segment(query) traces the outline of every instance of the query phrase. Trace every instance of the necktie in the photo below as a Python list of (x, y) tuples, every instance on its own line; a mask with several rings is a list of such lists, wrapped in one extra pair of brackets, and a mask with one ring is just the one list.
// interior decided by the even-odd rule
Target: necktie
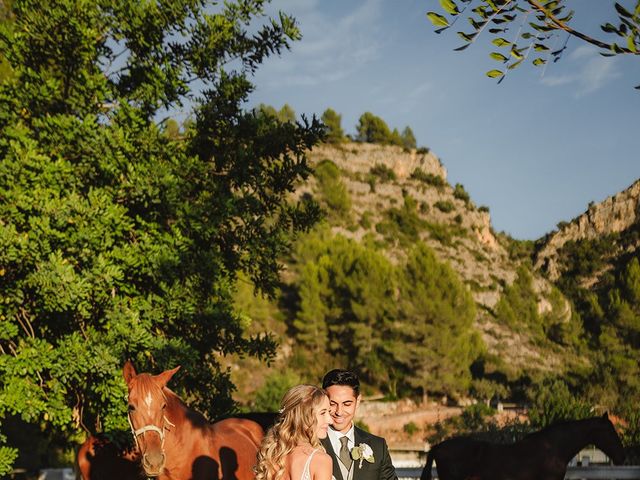
[(348, 446), (348, 437), (343, 435), (340, 439), (341, 445), (339, 456), (340, 460), (348, 470), (351, 468), (352, 460)]

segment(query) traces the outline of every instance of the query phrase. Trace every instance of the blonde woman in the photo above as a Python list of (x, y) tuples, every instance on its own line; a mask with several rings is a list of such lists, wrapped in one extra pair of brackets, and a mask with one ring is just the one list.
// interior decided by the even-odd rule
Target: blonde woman
[(329, 411), (330, 405), (328, 395), (323, 389), (310, 385), (299, 385), (290, 389), (284, 396), (281, 402), (280, 416), (275, 424), (266, 434), (257, 457), (256, 480), (332, 480), (332, 459), (324, 450), (319, 441), (327, 436), (328, 428), (333, 422)]

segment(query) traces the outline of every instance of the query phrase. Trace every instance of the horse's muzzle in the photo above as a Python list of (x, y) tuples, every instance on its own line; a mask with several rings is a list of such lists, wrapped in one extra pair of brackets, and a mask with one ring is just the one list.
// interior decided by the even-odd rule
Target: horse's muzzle
[(165, 457), (164, 452), (160, 451), (155, 452), (148, 452), (143, 455), (142, 464), (145, 472), (147, 476), (152, 477), (156, 477), (160, 475), (163, 471), (165, 466)]

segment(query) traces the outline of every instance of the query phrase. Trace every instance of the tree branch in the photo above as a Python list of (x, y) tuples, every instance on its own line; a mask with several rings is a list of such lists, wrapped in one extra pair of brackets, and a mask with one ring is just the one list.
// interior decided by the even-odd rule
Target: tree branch
[[(574, 36), (578, 37), (582, 40), (605, 50), (614, 51), (612, 45), (593, 38), (576, 30), (575, 30), (565, 23), (556, 18), (551, 12), (546, 9), (536, 0), (526, 0), (533, 8), (543, 13), (547, 19), (551, 22), (553, 28), (563, 30)], [(633, 52), (627, 48), (618, 46), (618, 47), (622, 53), (639, 55), (640, 51)]]

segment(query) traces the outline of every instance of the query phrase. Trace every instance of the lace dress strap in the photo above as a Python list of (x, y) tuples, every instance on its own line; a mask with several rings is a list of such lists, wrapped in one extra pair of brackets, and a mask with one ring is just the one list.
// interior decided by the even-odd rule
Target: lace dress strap
[(310, 469), (310, 465), (313, 455), (319, 450), (315, 448), (309, 456), (305, 464), (301, 478), (301, 480), (311, 480)]

